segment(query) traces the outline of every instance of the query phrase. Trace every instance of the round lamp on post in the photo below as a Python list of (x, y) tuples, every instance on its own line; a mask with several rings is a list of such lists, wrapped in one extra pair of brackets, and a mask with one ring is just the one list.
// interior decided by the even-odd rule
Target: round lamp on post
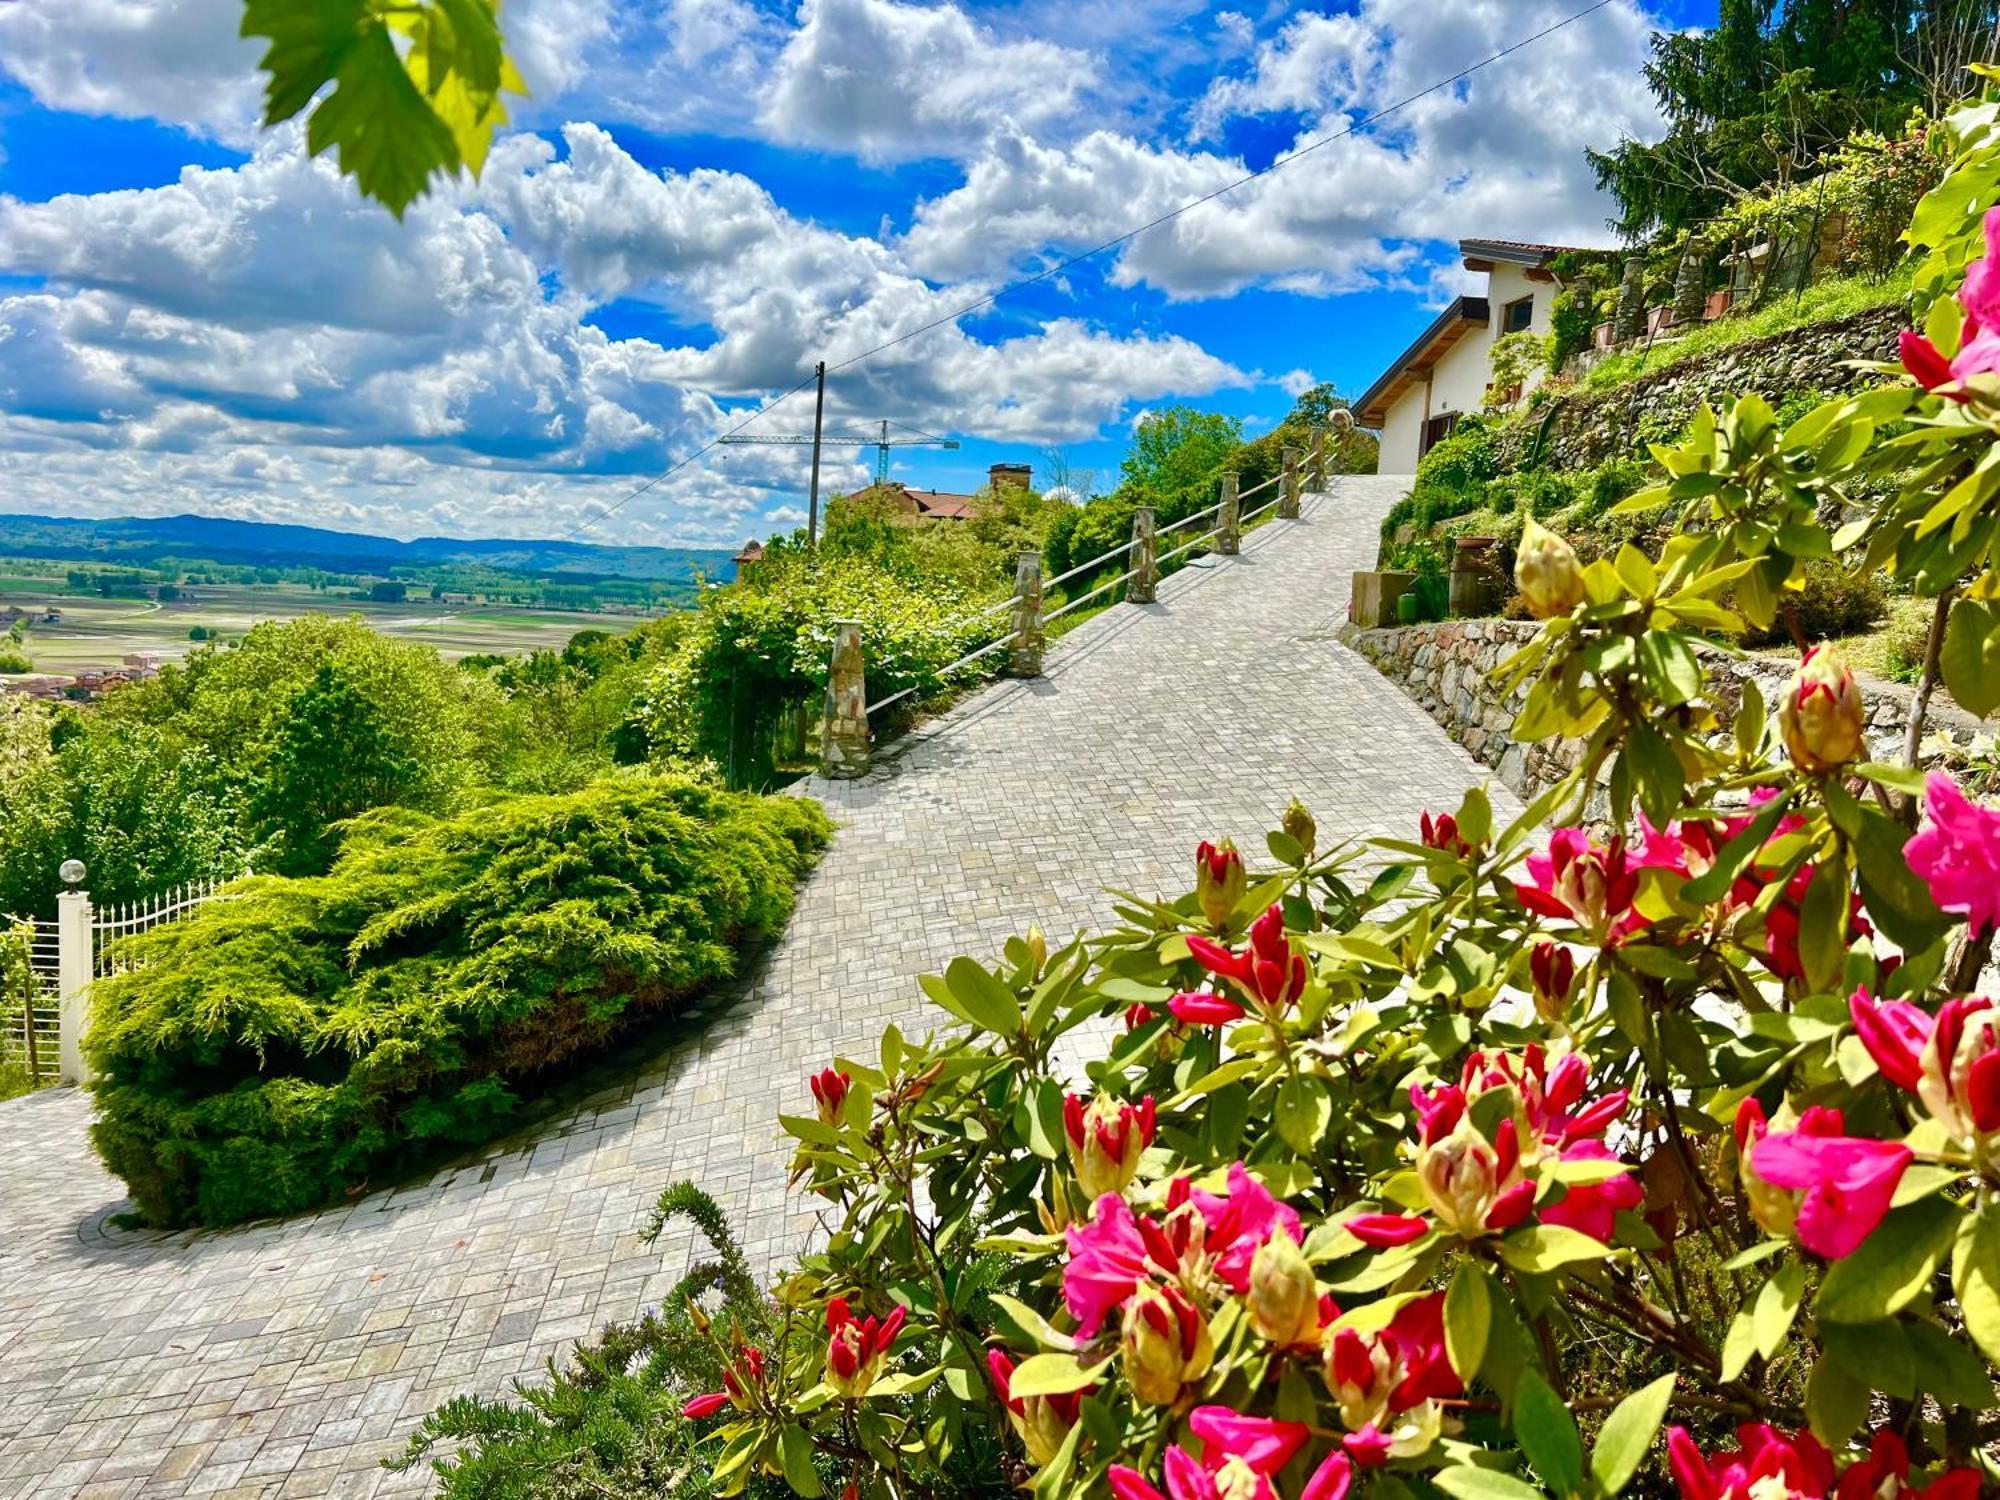
[(86, 877), (87, 871), (84, 862), (73, 857), (62, 862), (59, 868), (59, 877), (67, 886), (74, 887), (80, 885)]

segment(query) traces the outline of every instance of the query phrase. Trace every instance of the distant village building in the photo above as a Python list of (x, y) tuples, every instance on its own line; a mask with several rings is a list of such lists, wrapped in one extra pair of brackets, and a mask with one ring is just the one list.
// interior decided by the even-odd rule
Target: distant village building
[[(886, 495), (904, 515), (920, 520), (965, 521), (975, 516), (979, 495), (935, 490), (916, 489), (900, 481), (890, 481), (866, 488), (859, 495)], [(989, 467), (988, 492), (995, 493), (1006, 487), (1032, 490), (1032, 465), (1016, 463), (996, 463)]]
[(1465, 269), (1486, 274), (1485, 296), (1459, 296), (1390, 366), (1353, 406), (1357, 422), (1380, 431), (1378, 473), (1413, 474), (1422, 455), (1449, 433), (1463, 414), (1480, 409), (1490, 382), (1490, 354), (1493, 344), (1506, 334), (1525, 331), (1546, 337), (1558, 284), (1550, 265), (1566, 247), (1501, 240), (1468, 239), (1458, 242)]
[(733, 559), (735, 567), (734, 577), (735, 581), (741, 581), (749, 568), (763, 561), (765, 556), (765, 550), (761, 542), (753, 538), (749, 540)]
[(34, 674), (9, 678), (0, 682), (0, 690), (10, 691), (32, 698), (51, 701), (63, 699), (73, 684), (72, 678), (47, 674)]

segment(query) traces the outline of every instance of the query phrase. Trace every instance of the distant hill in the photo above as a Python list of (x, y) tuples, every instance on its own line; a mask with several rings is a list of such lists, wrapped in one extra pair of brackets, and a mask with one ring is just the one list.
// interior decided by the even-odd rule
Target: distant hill
[(437, 566), (474, 565), (535, 577), (572, 579), (579, 582), (610, 579), (689, 581), (698, 570), (708, 578), (729, 578), (732, 551), (638, 546), (601, 546), (582, 542), (428, 537), (410, 541), (313, 527), (194, 516), (101, 519), (0, 515), (0, 554), (144, 565), (163, 558), (200, 559), (250, 567), (317, 567), (333, 572), (382, 574)]

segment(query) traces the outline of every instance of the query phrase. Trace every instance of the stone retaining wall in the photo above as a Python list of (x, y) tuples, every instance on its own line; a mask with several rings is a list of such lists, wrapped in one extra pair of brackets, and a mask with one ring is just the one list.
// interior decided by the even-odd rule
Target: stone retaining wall
[[(1565, 469), (1586, 468), (1631, 451), (1636, 434), (1678, 432), (1703, 402), (1718, 404), (1726, 396), (1742, 392), (1839, 391), (1869, 375), (1844, 366), (1848, 360), (1896, 360), (1898, 332), (1908, 324), (1904, 307), (1895, 304), (1749, 341), (1663, 369), (1598, 395), (1580, 394), (1561, 400), (1542, 440), (1541, 467)], [(1543, 424), (1533, 414), (1509, 428), (1503, 440), (1503, 456), (1512, 467), (1525, 458)], [(1671, 346), (1654, 351), (1662, 361), (1673, 359)]]
[[(1584, 746), (1582, 740), (1553, 740), (1533, 745), (1516, 744), (1508, 732), (1527, 689), (1503, 697), (1492, 681), (1493, 670), (1535, 635), (1540, 625), (1528, 620), (1482, 619), (1365, 630), (1347, 626), (1341, 638), (1417, 701), (1452, 737), (1525, 801), (1573, 770)], [(1765, 657), (1737, 658), (1713, 651), (1703, 661), (1725, 721), (1734, 713), (1744, 680), (1755, 680), (1768, 703), (1773, 705), (1793, 671), (1789, 662)], [(1893, 684), (1863, 679), (1870, 758), (1900, 761), (1909, 712), (1910, 692)], [(1954, 706), (1934, 701), (1927, 721), (1932, 728), (1948, 728), (1961, 737), (1981, 726)]]

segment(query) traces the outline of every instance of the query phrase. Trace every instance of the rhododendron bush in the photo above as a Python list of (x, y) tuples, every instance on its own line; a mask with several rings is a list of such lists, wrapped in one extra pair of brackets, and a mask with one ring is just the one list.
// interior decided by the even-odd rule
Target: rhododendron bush
[(1858, 689), (1831, 647), (1807, 652), (1782, 698), (1723, 701), (1709, 669), (1744, 623), (1780, 620), (1810, 558), (1892, 570), (1940, 604), (1932, 666), (1957, 694), (1968, 661), (2000, 682), (2000, 369), (1981, 352), (2000, 329), (2000, 132), (1989, 104), (1956, 115), (1958, 162), (1918, 215), (1979, 218), (1948, 274), (1931, 271), (1907, 367), (1782, 429), (1756, 397), (1705, 416), (1633, 507), (1676, 509), (1665, 552), (1581, 563), (1562, 538), (1538, 531), (1521, 547), (1521, 590), (1545, 628), (1500, 674), (1522, 697), (1516, 739), (1580, 741), (1578, 769), (1504, 827), (1477, 789), (1394, 839), (1327, 851), (1297, 804), (1253, 853), (1190, 830), (1187, 894), (1116, 901), (1117, 926), (1052, 950), (1037, 931), (924, 979), (937, 1029), (824, 1063), (795, 1118), (797, 1189), (823, 1201), (828, 1238), (775, 1292), (794, 1332), (779, 1349), (738, 1350), (722, 1328), (726, 1390), (687, 1395), (714, 1430), (716, 1480), (726, 1493), (767, 1471), (813, 1496), (833, 1477), (855, 1497), (964, 1492), (964, 1453), (994, 1454), (992, 1487), (1029, 1486), (1041, 1500), (1340, 1500), (1340, 1496), (1606, 1499), (1630, 1488), (1703, 1500), (1971, 1498), (2000, 1478), (2000, 997), (1981, 990), (2000, 916), (2000, 812), (1907, 760), (1870, 762)]

